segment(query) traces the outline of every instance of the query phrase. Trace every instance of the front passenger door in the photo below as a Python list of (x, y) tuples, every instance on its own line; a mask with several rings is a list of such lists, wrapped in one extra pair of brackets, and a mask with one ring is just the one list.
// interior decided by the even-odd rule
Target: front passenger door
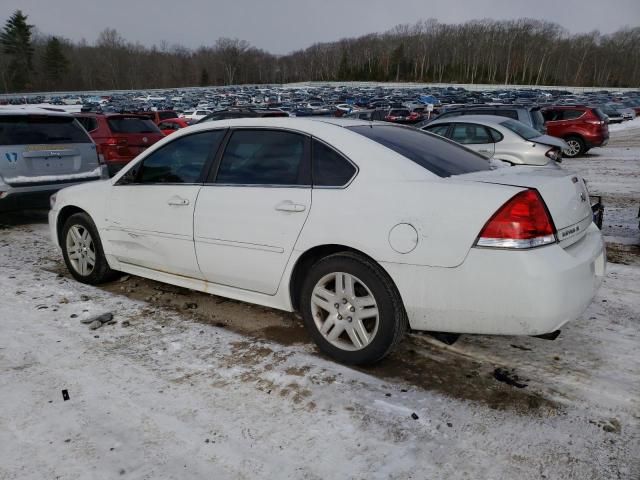
[(195, 278), (202, 278), (196, 259), (193, 238), (193, 216), (196, 199), (208, 167), (225, 135), (226, 129), (196, 133), (180, 137), (151, 153), (125, 173), (112, 188), (106, 209), (105, 252), (114, 256), (122, 263)]

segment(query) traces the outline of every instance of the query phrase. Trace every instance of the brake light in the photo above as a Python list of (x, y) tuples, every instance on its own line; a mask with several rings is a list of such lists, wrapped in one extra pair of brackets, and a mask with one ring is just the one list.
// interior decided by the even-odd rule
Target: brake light
[(555, 229), (553, 222), (544, 202), (537, 190), (529, 189), (517, 194), (508, 201), (490, 218), (481, 231), (476, 242), (476, 246), (485, 247), (521, 249), (531, 248), (556, 243)]
[(126, 146), (128, 142), (125, 138), (121, 138), (110, 137), (109, 139), (108, 137), (105, 143), (108, 145), (113, 146)]
[(585, 120), (586, 123), (594, 125), (604, 125), (605, 123), (604, 121), (600, 120), (593, 120), (587, 119), (589, 120)]

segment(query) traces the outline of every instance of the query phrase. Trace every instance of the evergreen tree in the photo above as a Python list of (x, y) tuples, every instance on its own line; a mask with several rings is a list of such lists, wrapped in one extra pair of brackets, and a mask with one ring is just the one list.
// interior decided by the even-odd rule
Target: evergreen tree
[(10, 61), (8, 67), (8, 77), (10, 88), (17, 90), (23, 90), (29, 86), (30, 79), (30, 75), (33, 69), (32, 60), (34, 51), (31, 40), (32, 31), (33, 26), (27, 24), (27, 16), (23, 14), (19, 9), (7, 21), (3, 30), (0, 34), (0, 44), (5, 54), (9, 55)]
[(63, 52), (62, 44), (57, 37), (53, 37), (47, 42), (43, 56), (43, 64), (45, 76), (51, 89), (59, 86), (61, 80), (68, 71), (69, 69), (69, 62)]

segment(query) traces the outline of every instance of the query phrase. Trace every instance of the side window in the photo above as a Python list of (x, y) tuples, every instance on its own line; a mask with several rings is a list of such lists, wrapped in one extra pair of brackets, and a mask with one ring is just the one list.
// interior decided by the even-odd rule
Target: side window
[(556, 110), (546, 110), (542, 112), (545, 121), (557, 121), (561, 119), (559, 115), (560, 112)]
[(76, 118), (81, 125), (89, 132), (96, 129), (98, 127), (96, 118), (90, 117), (76, 117)]
[(450, 138), (456, 142), (462, 144), (482, 144), (493, 143), (493, 139), (489, 135), (484, 126), (472, 124), (461, 124), (454, 124), (452, 134)]
[(449, 128), (449, 124), (438, 124), (438, 125), (427, 127), (423, 129), (429, 132), (440, 136), (445, 137), (448, 129)]
[(199, 181), (204, 167), (209, 157), (215, 154), (225, 134), (225, 130), (215, 130), (189, 135), (178, 139), (167, 144), (144, 159), (137, 174), (137, 183), (145, 184), (166, 183), (195, 183)]
[(504, 136), (498, 131), (492, 128), (488, 127), (486, 127), (493, 140), (494, 143), (497, 143), (503, 140)]
[(506, 110), (498, 109), (493, 113), (492, 114), (517, 120), (519, 119), (517, 111), (511, 110)]
[(171, 122), (161, 122), (158, 126), (159, 129), (164, 130), (176, 130), (176, 124), (175, 124)]
[(312, 144), (312, 173), (314, 186), (329, 186), (340, 187), (345, 185), (349, 182), (356, 172), (356, 168), (346, 159), (334, 150), (319, 141), (314, 140)]
[(305, 166), (305, 136), (291, 132), (272, 130), (236, 130), (231, 136), (221, 160), (215, 183), (224, 184), (249, 185), (309, 185), (308, 170)]
[(580, 118), (584, 113), (584, 111), (580, 110), (564, 110), (562, 119), (565, 120), (572, 120)]

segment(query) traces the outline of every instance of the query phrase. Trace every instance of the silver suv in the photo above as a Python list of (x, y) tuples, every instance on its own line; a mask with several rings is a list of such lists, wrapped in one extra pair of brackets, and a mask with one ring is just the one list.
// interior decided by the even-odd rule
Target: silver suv
[(106, 171), (100, 161), (95, 144), (87, 133), (74, 117), (66, 113), (32, 109), (0, 109), (0, 211), (19, 210), (27, 208), (44, 208), (49, 206), (49, 196), (61, 188), (78, 183), (107, 178)]

